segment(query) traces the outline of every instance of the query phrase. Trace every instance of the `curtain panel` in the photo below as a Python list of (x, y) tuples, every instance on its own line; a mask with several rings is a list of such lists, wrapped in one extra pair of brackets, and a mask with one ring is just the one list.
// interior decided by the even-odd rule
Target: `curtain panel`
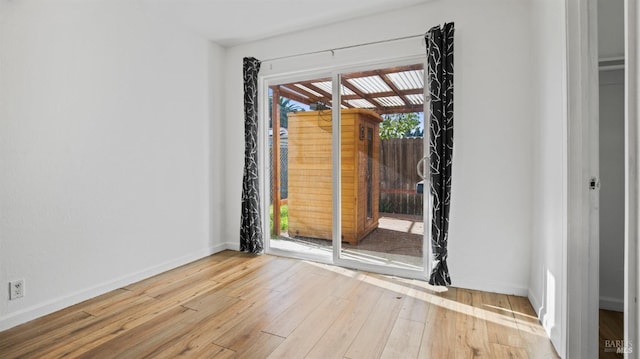
[(259, 189), (258, 164), (258, 100), (257, 81), (261, 63), (258, 59), (252, 58), (243, 58), (244, 99), (245, 143), (245, 153), (243, 178), (240, 241), (240, 250), (256, 254), (261, 253), (264, 247), (264, 242), (262, 230)]
[(431, 229), (432, 269), (429, 280), (431, 285), (445, 286), (451, 284), (447, 261), (448, 254), (447, 250), (450, 206), (453, 144), (453, 67), (454, 23), (447, 23), (442, 26), (437, 26), (430, 29), (425, 36), (427, 49), (428, 67), (427, 85), (429, 90), (427, 98), (429, 102), (429, 126), (430, 132), (429, 147), (430, 169), (430, 192), (433, 204)]

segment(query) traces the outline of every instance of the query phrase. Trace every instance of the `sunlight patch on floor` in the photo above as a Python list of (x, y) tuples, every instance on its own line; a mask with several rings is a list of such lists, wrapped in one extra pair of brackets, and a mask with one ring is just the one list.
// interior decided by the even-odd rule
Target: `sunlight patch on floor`
[[(342, 250), (342, 258), (372, 264), (419, 271), (423, 270), (422, 263), (422, 258), (404, 255), (383, 253), (363, 250)], [(270, 242), (270, 247), (275, 249), (299, 253), (303, 255), (322, 256), (332, 256), (332, 248), (328, 246), (322, 246), (293, 240), (279, 239), (272, 239)]]
[[(373, 285), (383, 289), (392, 291), (401, 295), (411, 297), (434, 305), (444, 309), (453, 311), (510, 328), (520, 330), (537, 337), (548, 338), (544, 331), (536, 328), (535, 324), (530, 321), (537, 319), (526, 314), (494, 306), (484, 305), (484, 306), (503, 311), (504, 314), (499, 313), (478, 307), (476, 307), (443, 297), (437, 294), (447, 291), (448, 288), (432, 286), (425, 282), (417, 280), (391, 277), (375, 274), (365, 274), (360, 280), (365, 283)], [(308, 262), (308, 264), (315, 266), (344, 275), (352, 271), (341, 268), (330, 265)]]

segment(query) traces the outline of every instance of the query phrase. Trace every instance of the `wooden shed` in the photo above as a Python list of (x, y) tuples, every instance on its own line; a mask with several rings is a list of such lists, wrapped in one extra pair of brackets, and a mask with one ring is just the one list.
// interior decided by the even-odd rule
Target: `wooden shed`
[[(289, 146), (288, 161), (289, 177), (288, 181), (289, 235), (293, 236), (332, 239), (332, 121), (330, 110), (292, 113), (288, 115)], [(379, 212), (379, 165), (380, 149), (379, 126), (382, 119), (378, 114), (370, 110), (354, 108), (341, 110), (341, 151), (342, 171), (341, 175), (342, 195), (342, 240), (354, 245), (378, 226)]]

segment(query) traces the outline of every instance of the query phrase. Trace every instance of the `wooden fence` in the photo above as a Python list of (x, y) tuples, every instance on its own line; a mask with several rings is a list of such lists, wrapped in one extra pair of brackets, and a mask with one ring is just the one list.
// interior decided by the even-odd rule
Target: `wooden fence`
[[(418, 162), (423, 156), (423, 138), (410, 138), (408, 139), (391, 139), (381, 140), (380, 167), (380, 193), (379, 208), (380, 212), (416, 215), (423, 215), (423, 194), (416, 194), (416, 184), (421, 180), (418, 176), (416, 167)], [(281, 192), (283, 200), (287, 198), (288, 182), (288, 148), (284, 145), (281, 149)]]
[(381, 140), (380, 167), (380, 212), (416, 215), (423, 215), (423, 195), (416, 192), (416, 184), (421, 180), (417, 173), (417, 163), (423, 156), (423, 138), (410, 138), (406, 139), (391, 139)]

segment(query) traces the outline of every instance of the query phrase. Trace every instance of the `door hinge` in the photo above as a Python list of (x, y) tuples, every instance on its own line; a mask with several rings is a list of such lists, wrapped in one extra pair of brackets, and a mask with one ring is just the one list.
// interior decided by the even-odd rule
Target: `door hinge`
[(598, 178), (594, 177), (592, 177), (589, 181), (589, 187), (592, 191), (593, 190), (599, 189), (600, 185)]

